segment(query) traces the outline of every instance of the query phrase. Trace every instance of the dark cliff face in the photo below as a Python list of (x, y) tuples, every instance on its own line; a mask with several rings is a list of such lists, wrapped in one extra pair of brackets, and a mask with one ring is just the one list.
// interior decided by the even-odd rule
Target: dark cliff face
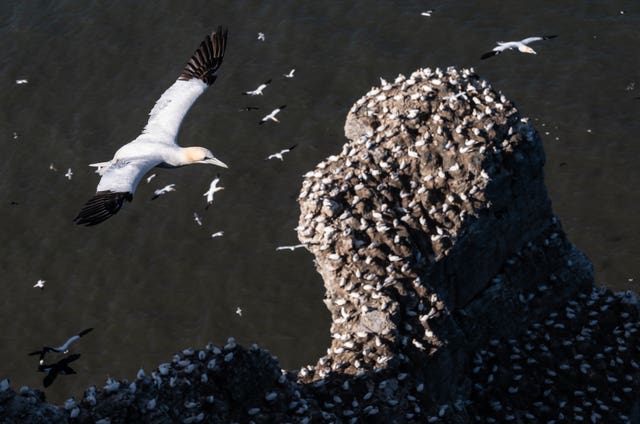
[(633, 293), (614, 294), (593, 287), (591, 262), (568, 240), (552, 211), (543, 180), (544, 153), (538, 132), (518, 113), (516, 106), (470, 70), (422, 70), (372, 89), (351, 108), (344, 127), (348, 140), (340, 153), (328, 158), (305, 175), (299, 199), (301, 212), (297, 235), (315, 257), (326, 288), (325, 302), (332, 315), (332, 345), (319, 361), (298, 371), (283, 371), (273, 355), (255, 346), (247, 350), (231, 341), (222, 348), (187, 349), (148, 375), (140, 373), (133, 382), (109, 380), (102, 389), (89, 388), (80, 401), (69, 403), (65, 409), (46, 404), (40, 392), (25, 388), (18, 394), (0, 385), (0, 416), (8, 422), (142, 422), (157, 423), (235, 422), (481, 422), (589, 420), (612, 422), (640, 419), (640, 379), (638, 301)]

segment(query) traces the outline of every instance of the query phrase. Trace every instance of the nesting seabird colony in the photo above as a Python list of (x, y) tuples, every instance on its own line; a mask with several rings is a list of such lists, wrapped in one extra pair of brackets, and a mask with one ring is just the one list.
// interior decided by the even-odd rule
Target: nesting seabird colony
[(591, 263), (567, 238), (552, 210), (543, 181), (544, 154), (539, 134), (508, 99), (470, 69), (421, 69), (373, 88), (351, 108), (344, 130), (348, 140), (341, 152), (321, 162), (305, 176), (299, 198), (301, 213), (297, 230), (300, 241), (312, 252), (326, 288), (325, 302), (332, 315), (331, 346), (318, 362), (295, 371), (282, 370), (275, 356), (256, 346), (246, 349), (230, 339), (225, 346), (185, 350), (151, 372), (139, 371), (134, 381), (108, 380), (102, 388), (90, 387), (81, 399), (65, 402), (66, 409), (43, 404), (41, 392), (26, 388), (16, 393), (5, 382), (0, 389), (0, 406), (36, 415), (34, 404), (64, 422), (301, 422), (457, 422), (637, 422), (640, 373), (638, 303), (634, 293), (616, 293), (594, 288)]

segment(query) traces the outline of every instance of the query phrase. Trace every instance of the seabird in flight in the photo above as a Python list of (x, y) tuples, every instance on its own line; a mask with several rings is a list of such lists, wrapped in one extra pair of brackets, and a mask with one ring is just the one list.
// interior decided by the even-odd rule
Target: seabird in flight
[(72, 369), (68, 364), (78, 359), (82, 355), (78, 354), (73, 354), (63, 358), (59, 361), (53, 364), (47, 364), (41, 363), (38, 367), (38, 371), (47, 373), (43, 380), (43, 384), (45, 388), (50, 386), (58, 375), (63, 375), (76, 374), (76, 371)]
[(149, 119), (142, 133), (136, 139), (120, 148), (115, 154), (112, 160), (90, 165), (98, 168), (97, 172), (102, 176), (94, 197), (88, 201), (74, 220), (75, 224), (95, 225), (109, 218), (118, 212), (126, 200), (131, 201), (136, 188), (144, 175), (154, 167), (178, 167), (198, 163), (228, 167), (207, 149), (202, 147), (180, 147), (175, 140), (182, 121), (185, 115), (195, 101), (217, 78), (217, 71), (223, 60), (227, 43), (227, 31), (220, 28), (205, 38), (190, 59), (175, 83), (164, 92), (151, 111)]
[(264, 160), (278, 159), (282, 161), (283, 161), (283, 155), (289, 152), (294, 149), (297, 145), (297, 144), (285, 149), (284, 149), (279, 152), (270, 155)]
[(149, 183), (150, 183), (152, 179), (156, 177), (156, 176), (155, 172), (154, 174), (151, 174), (148, 178), (147, 176), (146, 182)]
[(215, 238), (220, 237), (224, 235), (224, 231), (218, 231), (218, 232), (211, 234), (211, 238)]
[(195, 212), (193, 213), (194, 219), (194, 220), (198, 226), (202, 226), (202, 221), (200, 216)]
[(527, 45), (533, 42), (555, 38), (558, 36), (556, 35), (550, 35), (548, 36), (538, 36), (526, 38), (520, 41), (498, 42), (498, 46), (494, 47), (493, 50), (482, 55), (481, 58), (483, 60), (488, 58), (499, 54), (505, 50), (517, 49), (521, 52), (525, 53), (536, 54), (536, 52), (530, 47)]
[(276, 251), (285, 250), (289, 250), (294, 251), (294, 250), (299, 248), (303, 248), (307, 247), (307, 244), (306, 243), (302, 243), (302, 244), (293, 245), (289, 246), (280, 246), (276, 247)]
[(39, 279), (33, 287), (36, 288), (44, 289), (44, 288), (46, 281), (41, 279)]
[(32, 352), (28, 354), (30, 356), (39, 355), (39, 359), (41, 366), (44, 362), (44, 358), (47, 352), (67, 353), (70, 345), (94, 329), (92, 328), (88, 328), (71, 337), (63, 344), (57, 347), (52, 347), (44, 346), (41, 350)]
[(72, 168), (68, 168), (68, 170), (64, 176), (70, 180), (72, 179), (73, 173), (71, 169)]
[(257, 38), (260, 41), (265, 41), (265, 34), (261, 32), (259, 32)]
[(214, 193), (216, 192), (224, 189), (224, 187), (218, 187), (218, 184), (220, 180), (219, 175), (214, 179), (213, 179), (211, 183), (208, 191), (203, 194), (204, 198), (205, 196), (207, 201), (207, 206), (204, 208), (207, 209), (213, 203), (214, 197)]
[(175, 184), (170, 184), (158, 189), (154, 190), (154, 196), (150, 199), (153, 200), (169, 192), (175, 191)]
[(279, 120), (275, 117), (280, 111), (286, 107), (286, 105), (282, 105), (274, 110), (264, 117), (258, 123), (261, 125), (265, 123), (266, 121), (271, 120), (275, 122), (279, 122)]
[(263, 95), (263, 90), (270, 84), (272, 80), (270, 79), (260, 85), (254, 90), (250, 91), (242, 92), (243, 95), (251, 95), (249, 96)]
[(295, 69), (291, 69), (288, 74), (283, 74), (284, 77), (289, 78), (294, 78), (294, 75)]

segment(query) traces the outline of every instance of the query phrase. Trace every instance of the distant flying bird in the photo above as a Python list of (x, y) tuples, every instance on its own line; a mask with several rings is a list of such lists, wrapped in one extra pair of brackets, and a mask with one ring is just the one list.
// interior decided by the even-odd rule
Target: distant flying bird
[(268, 121), (269, 120), (271, 120), (275, 122), (279, 122), (279, 121), (276, 117), (276, 116), (280, 111), (286, 107), (286, 105), (282, 105), (274, 110), (264, 117), (258, 123), (261, 125)]
[(270, 155), (264, 160), (278, 159), (282, 161), (283, 161), (283, 155), (289, 152), (294, 149), (297, 145), (297, 144), (285, 149), (284, 149), (279, 152)]
[(211, 238), (215, 238), (223, 236), (224, 232), (225, 231), (218, 231), (218, 232), (211, 234)]
[(194, 102), (217, 78), (216, 72), (222, 63), (227, 43), (227, 31), (219, 27), (217, 31), (206, 37), (189, 61), (175, 83), (164, 92), (151, 111), (149, 119), (142, 133), (133, 141), (121, 147), (110, 161), (92, 164), (101, 176), (96, 195), (88, 201), (74, 220), (75, 224), (95, 225), (109, 218), (118, 212), (126, 200), (131, 201), (136, 188), (145, 174), (156, 166), (167, 167), (178, 167), (198, 163), (228, 167), (207, 149), (202, 147), (192, 147), (182, 148), (176, 142), (176, 137), (183, 118)]
[(251, 95), (249, 96), (263, 95), (263, 90), (270, 84), (272, 80), (270, 79), (260, 85), (254, 90), (250, 91), (242, 92), (243, 95)]
[(20, 85), (29, 83), (27, 79), (18, 79), (17, 81), (16, 79), (16, 84)]
[(526, 38), (520, 41), (498, 42), (498, 46), (494, 47), (493, 50), (482, 55), (481, 58), (483, 60), (488, 58), (499, 54), (505, 50), (517, 49), (521, 52), (525, 53), (536, 54), (536, 52), (530, 47), (527, 45), (533, 42), (555, 38), (558, 36), (556, 35), (550, 35), (548, 36), (538, 36)]
[(209, 190), (203, 194), (204, 198), (205, 196), (207, 201), (207, 206), (204, 208), (207, 209), (213, 203), (214, 195), (215, 192), (219, 191), (224, 189), (224, 187), (218, 187), (218, 184), (220, 180), (219, 176), (217, 176), (210, 184)]
[(198, 226), (202, 226), (202, 221), (200, 216), (195, 212), (193, 213), (194, 219), (194, 220)]
[(69, 365), (72, 362), (78, 359), (81, 355), (79, 354), (73, 354), (63, 358), (59, 361), (55, 363), (51, 364), (47, 364), (41, 363), (38, 367), (38, 371), (47, 373), (43, 380), (43, 384), (45, 388), (51, 385), (58, 375), (65, 375), (76, 374), (76, 371), (72, 369)]
[(44, 288), (46, 281), (44, 280), (39, 279), (33, 287), (36, 288), (44, 289)]
[(238, 316), (242, 316), (242, 309), (239, 307), (238, 306), (235, 312)]
[(293, 245), (289, 246), (280, 246), (276, 247), (276, 251), (286, 250), (290, 250), (293, 251), (296, 249), (300, 248), (307, 247), (307, 245), (306, 243), (302, 243), (302, 244)]
[(28, 354), (30, 356), (39, 355), (40, 364), (43, 364), (45, 355), (50, 352), (63, 353), (67, 353), (70, 345), (94, 329), (92, 328), (88, 328), (69, 338), (66, 342), (59, 346), (53, 347), (43, 346), (41, 350), (32, 352)]
[(265, 41), (265, 34), (261, 32), (259, 32), (257, 38), (257, 39), (261, 41)]
[(427, 10), (426, 12), (422, 12), (421, 14), (422, 16), (431, 17), (431, 16), (433, 12), (433, 10)]
[(158, 189), (154, 190), (154, 194), (151, 200), (155, 200), (157, 198), (175, 190), (175, 184), (170, 184)]
[(294, 76), (295, 69), (291, 69), (288, 74), (283, 74), (284, 77), (289, 78), (293, 78)]
[(156, 173), (152, 174), (148, 177), (147, 176), (146, 182), (149, 183), (156, 177)]
[(72, 179), (73, 173), (71, 169), (72, 168), (68, 168), (68, 170), (66, 174), (64, 176), (70, 180)]

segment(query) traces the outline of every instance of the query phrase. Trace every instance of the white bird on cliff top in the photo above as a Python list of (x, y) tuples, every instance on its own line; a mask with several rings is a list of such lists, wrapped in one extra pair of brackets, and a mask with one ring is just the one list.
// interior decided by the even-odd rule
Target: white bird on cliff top
[(224, 189), (224, 187), (218, 187), (218, 184), (220, 180), (219, 176), (218, 176), (214, 179), (213, 179), (211, 183), (208, 191), (203, 194), (204, 198), (205, 196), (207, 201), (207, 206), (204, 208), (207, 209), (213, 203), (214, 197), (214, 193), (216, 192)]
[(75, 224), (95, 225), (109, 218), (118, 212), (126, 200), (131, 201), (136, 188), (145, 174), (154, 167), (178, 167), (198, 163), (228, 167), (207, 149), (202, 147), (180, 147), (175, 140), (184, 116), (195, 101), (217, 78), (216, 72), (222, 63), (227, 43), (227, 30), (219, 29), (206, 37), (192, 56), (175, 83), (164, 92), (151, 111), (149, 119), (141, 135), (131, 142), (121, 147), (110, 161), (92, 164), (101, 176), (95, 196), (88, 201), (74, 220)]
[(493, 50), (482, 55), (481, 58), (483, 60), (488, 58), (499, 54), (505, 50), (518, 49), (520, 52), (532, 54), (536, 54), (536, 52), (530, 47), (527, 45), (533, 42), (555, 38), (558, 36), (556, 35), (550, 35), (548, 36), (537, 36), (526, 38), (522, 40), (518, 41), (501, 42), (497, 42), (498, 46), (494, 47)]
[(271, 120), (277, 123), (279, 123), (279, 121), (276, 117), (276, 116), (280, 111), (286, 107), (286, 105), (282, 105), (274, 110), (264, 117), (259, 122), (259, 124), (263, 124), (269, 120)]

